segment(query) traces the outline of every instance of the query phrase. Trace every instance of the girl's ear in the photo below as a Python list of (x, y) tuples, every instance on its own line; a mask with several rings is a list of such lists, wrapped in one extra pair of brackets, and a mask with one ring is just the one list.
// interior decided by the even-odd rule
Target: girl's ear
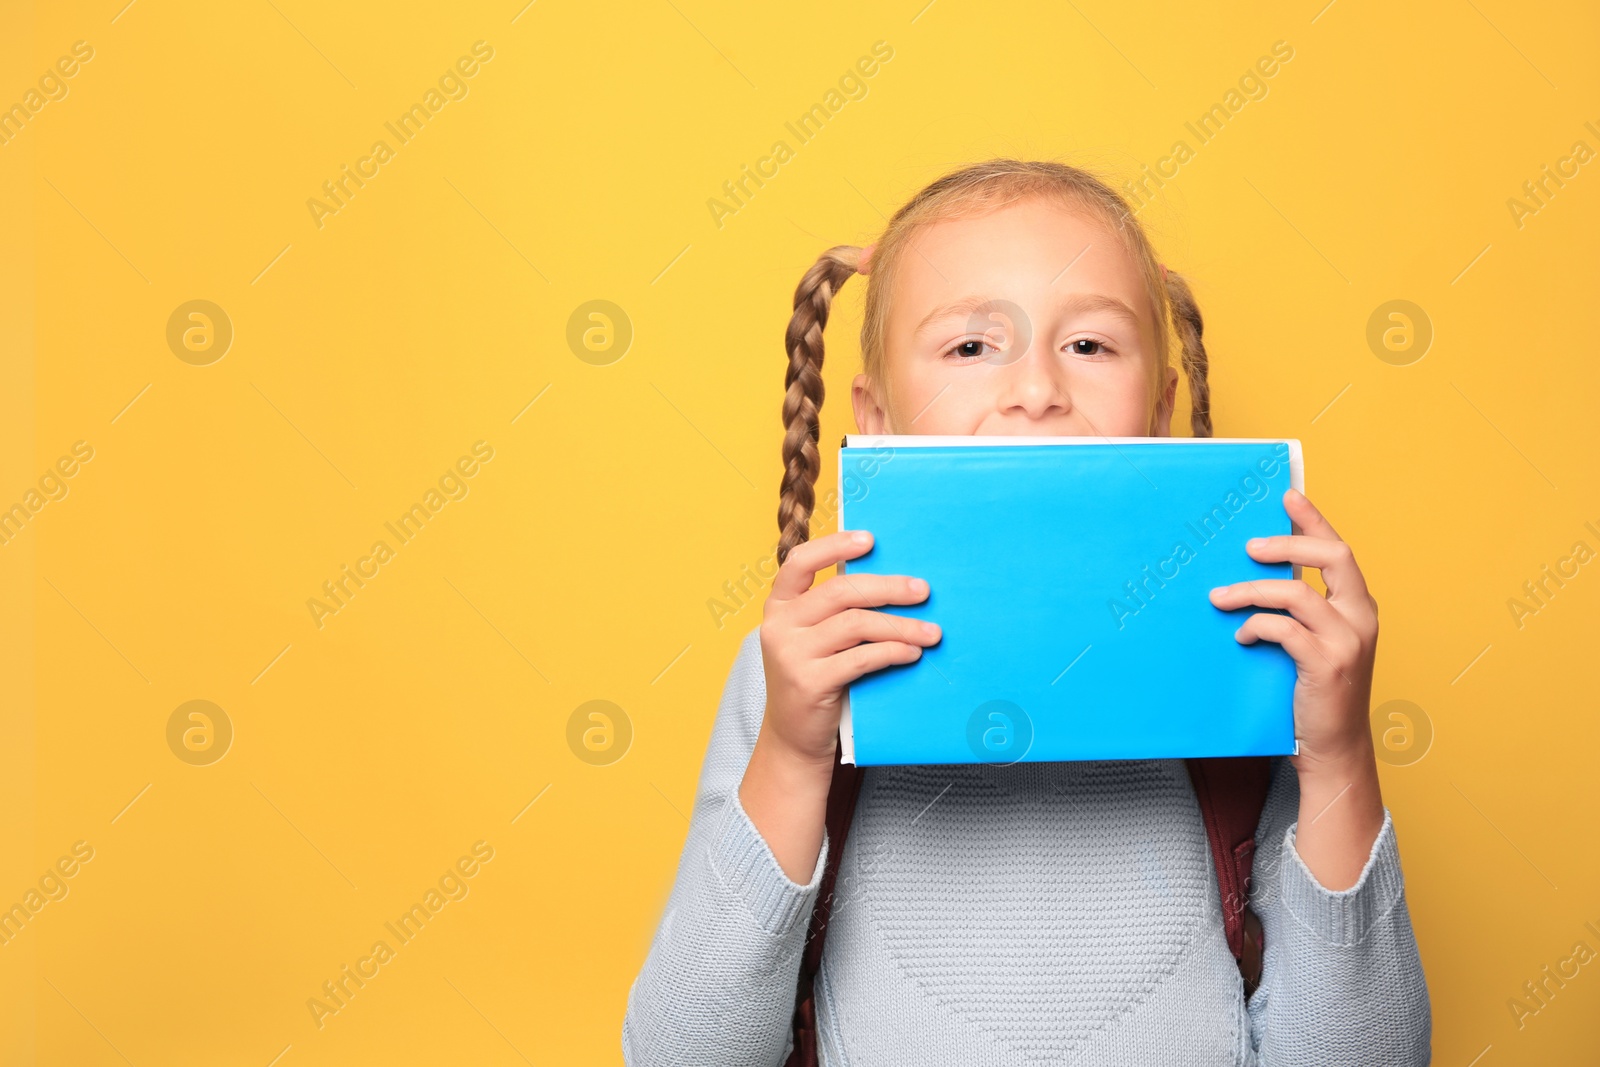
[(865, 435), (887, 434), (888, 416), (879, 402), (871, 377), (861, 372), (853, 379), (851, 399), (858, 432)]
[(1174, 408), (1179, 374), (1177, 368), (1169, 366), (1166, 370), (1166, 379), (1160, 404), (1158, 406), (1154, 436), (1167, 437), (1171, 436), (1171, 420)]

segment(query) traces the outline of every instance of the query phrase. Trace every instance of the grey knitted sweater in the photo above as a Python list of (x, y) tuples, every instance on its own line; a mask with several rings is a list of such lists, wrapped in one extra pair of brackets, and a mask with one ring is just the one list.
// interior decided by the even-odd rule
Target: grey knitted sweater
[[(1251, 901), (1265, 928), (1263, 984), (1247, 1001), (1226, 939), (1207, 837), (1181, 760), (868, 768), (842, 859), (817, 992), (820, 1059), (825, 1067), (1064, 1065), (1409, 1067), (1430, 1062), (1431, 1008), (1408, 912), (1389, 813), (1356, 886), (1337, 893), (1321, 887), (1294, 851), (1299, 788), (1292, 765), (1280, 758), (1259, 828)], [(779, 1065), (789, 1053), (799, 960), (831, 841), (827, 837), (808, 884), (791, 882), (739, 803), (737, 791), (762, 722), (766, 689), (758, 628), (740, 645), (715, 721), (674, 886), (646, 959), (629, 993), (622, 1031), (624, 1061), (634, 1067)]]

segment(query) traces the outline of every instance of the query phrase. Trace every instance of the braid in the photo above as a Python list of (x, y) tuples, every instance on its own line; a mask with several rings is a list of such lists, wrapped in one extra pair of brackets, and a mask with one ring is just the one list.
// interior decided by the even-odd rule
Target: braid
[(1165, 275), (1167, 292), (1172, 305), (1173, 317), (1181, 344), (1181, 362), (1187, 377), (1191, 401), (1191, 424), (1193, 436), (1199, 438), (1211, 437), (1213, 433), (1210, 411), (1210, 389), (1208, 381), (1208, 358), (1203, 341), (1203, 319), (1197, 303), (1187, 282), (1177, 272), (1168, 270)]
[(835, 292), (857, 269), (861, 248), (842, 244), (825, 251), (807, 271), (794, 292), (794, 311), (786, 332), (787, 366), (782, 416), (786, 430), (782, 447), (784, 472), (780, 488), (778, 562), (781, 567), (793, 548), (809, 539), (809, 525), (815, 502), (814, 486), (819, 472), (820, 411), (825, 393), (822, 372), (824, 356), (823, 332)]

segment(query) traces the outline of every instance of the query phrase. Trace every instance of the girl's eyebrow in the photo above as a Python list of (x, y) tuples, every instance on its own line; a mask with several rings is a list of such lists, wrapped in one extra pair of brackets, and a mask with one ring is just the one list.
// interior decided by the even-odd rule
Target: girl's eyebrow
[[(1139, 317), (1127, 303), (1108, 294), (1096, 293), (1076, 293), (1061, 301), (1059, 307), (1064, 311), (1077, 313), (1102, 311), (1123, 319), (1136, 328), (1139, 324)], [(921, 335), (934, 323), (954, 316), (968, 316), (987, 306), (996, 313), (1009, 302), (996, 298), (973, 295), (933, 309), (918, 325), (913, 335)]]

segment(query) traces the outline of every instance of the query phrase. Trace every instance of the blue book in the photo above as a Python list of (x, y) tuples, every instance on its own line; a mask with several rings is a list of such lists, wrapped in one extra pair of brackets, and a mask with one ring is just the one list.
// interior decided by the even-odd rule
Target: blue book
[(1258, 563), (1244, 549), (1249, 537), (1294, 533), (1281, 499), (1289, 486), (1304, 491), (1301, 442), (1290, 439), (846, 435), (840, 454), (840, 529), (866, 529), (876, 538), (869, 552), (840, 566), (841, 574), (900, 574), (927, 579), (931, 593), (919, 604), (882, 606), (878, 611), (937, 622), (943, 637), (916, 661), (871, 672), (849, 686), (840, 731), (842, 761), (862, 766), (1276, 755), (1294, 753), (1292, 698), (1297, 673), (1292, 657), (1275, 641), (1240, 645), (1232, 635), (1250, 615), (1270, 608), (1218, 609), (1208, 599), (1212, 587), (1249, 580), (1298, 577), (1291, 563)]

